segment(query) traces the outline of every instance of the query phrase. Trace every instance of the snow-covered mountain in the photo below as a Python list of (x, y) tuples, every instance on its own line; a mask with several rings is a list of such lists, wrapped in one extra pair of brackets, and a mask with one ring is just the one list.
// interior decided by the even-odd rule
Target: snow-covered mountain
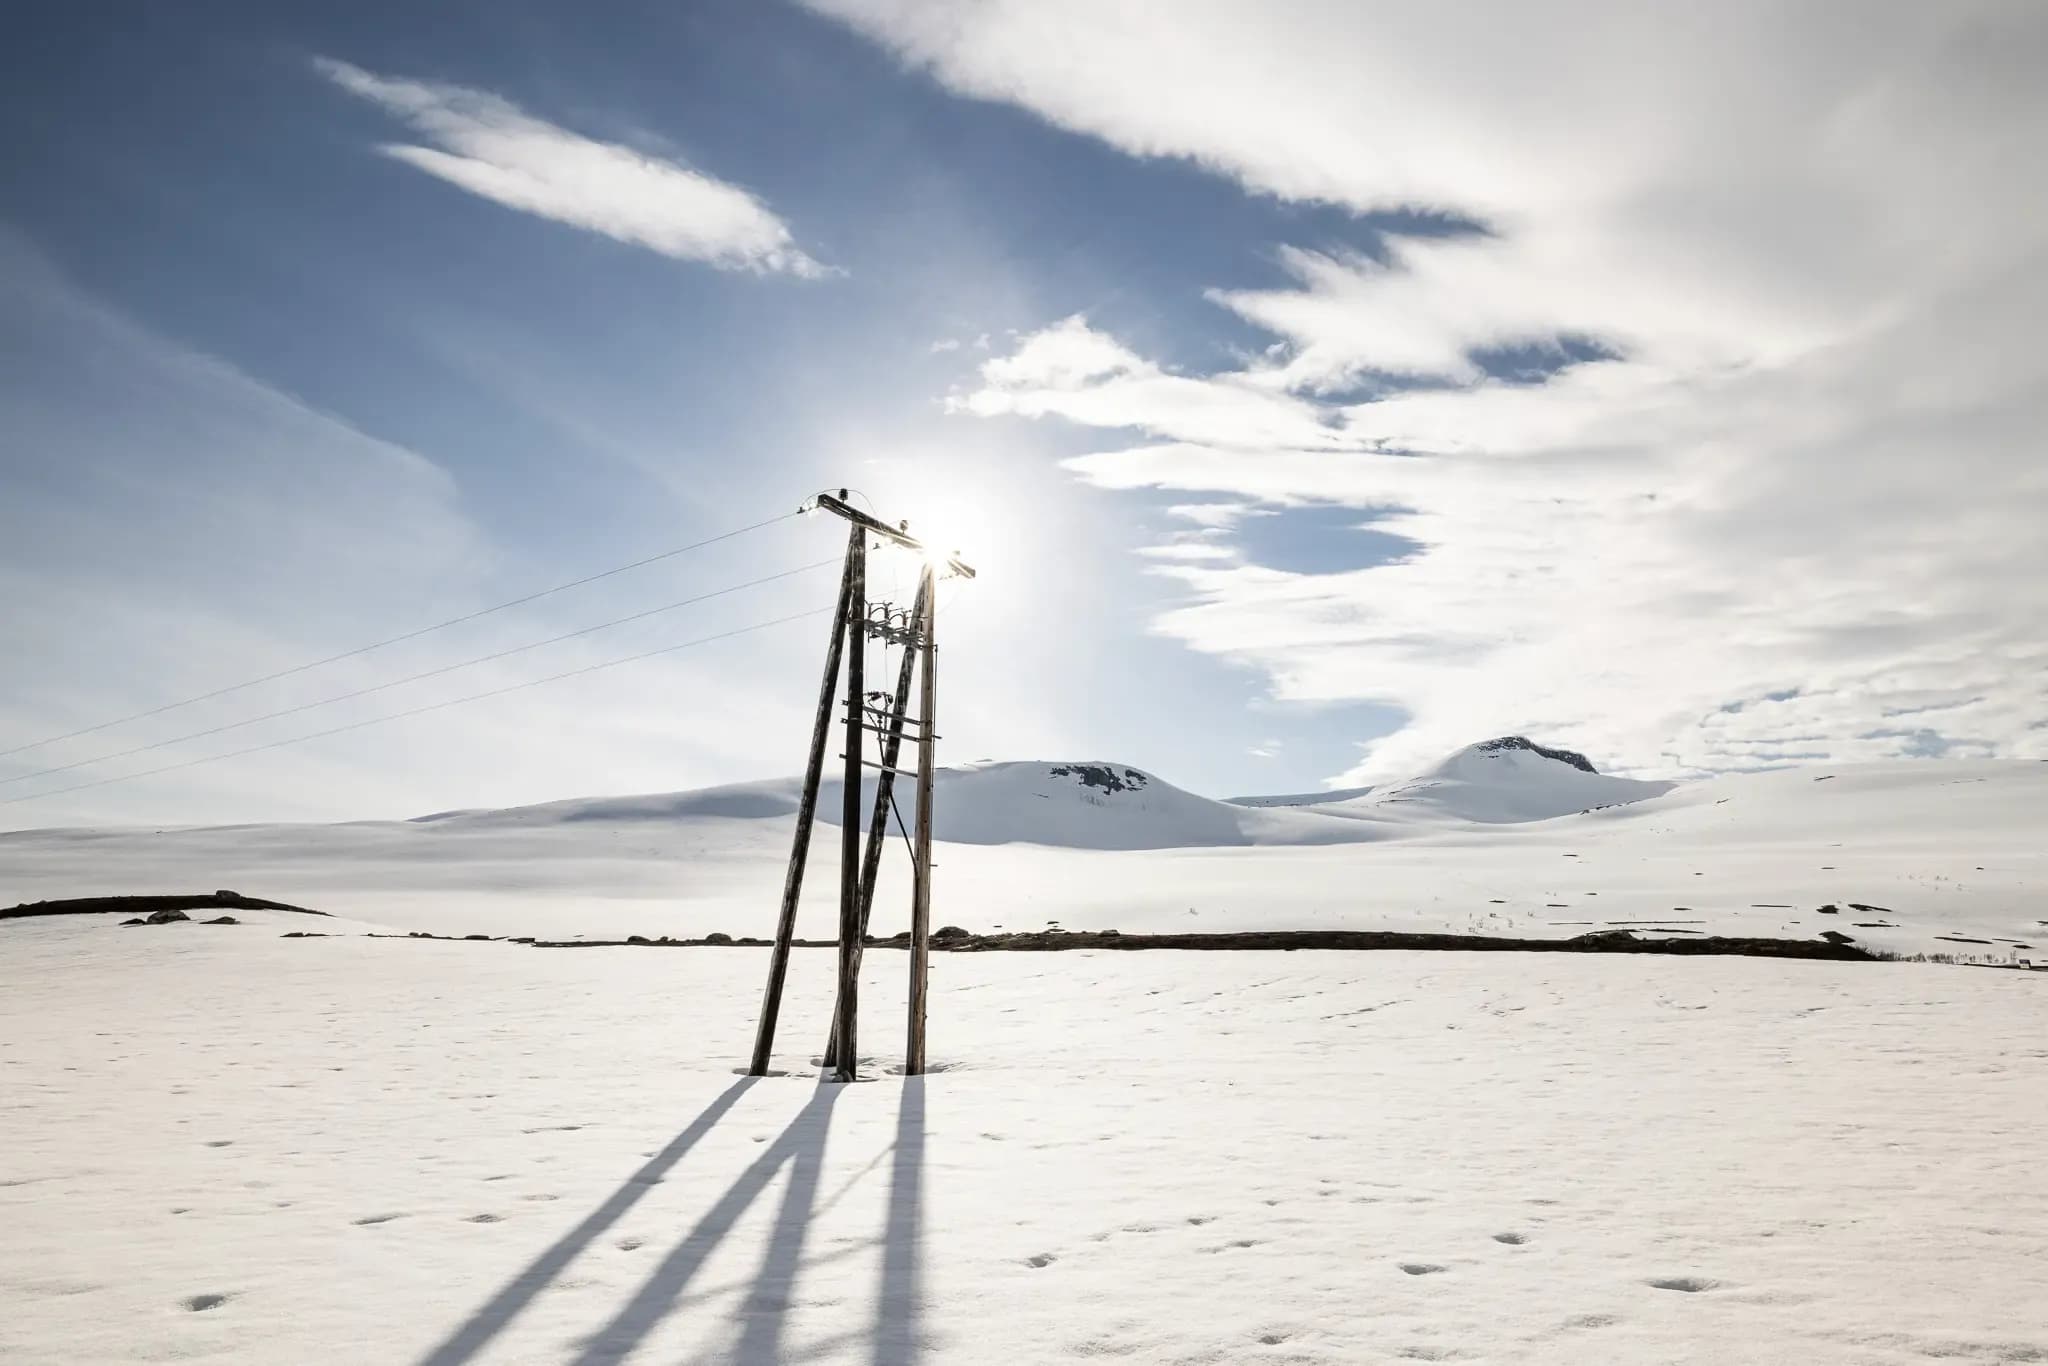
[(1602, 775), (1582, 753), (1544, 746), (1521, 736), (1506, 736), (1467, 746), (1426, 771), (1404, 780), (1326, 793), (1233, 798), (1232, 804), (1255, 808), (1304, 808), (1355, 819), (1458, 821), (1492, 824), (1545, 820), (1590, 809), (1639, 801), (1671, 791), (1673, 784)]
[[(1545, 936), (1621, 927), (1656, 934), (1847, 935), (1874, 948), (1987, 955), (2048, 950), (2048, 763), (1919, 760), (1730, 776), (1671, 785), (1601, 775), (1581, 757), (1508, 736), (1464, 749), (1416, 777), (1333, 800), (1258, 805), (1204, 798), (1131, 766), (1096, 761), (981, 763), (941, 769), (936, 803), (938, 916), (969, 928), (1266, 929), (1379, 928)], [(798, 795), (794, 778), (682, 792), (578, 799), (500, 810), (445, 812), (413, 820), (181, 829), (44, 830), (0, 833), (0, 906), (46, 898), (228, 887), (399, 929), (555, 935), (766, 933), (778, 900)], [(839, 786), (828, 782), (801, 906), (804, 933), (829, 937), (836, 919)], [(908, 873), (893, 831), (875, 914), (878, 933), (902, 928)], [(903, 818), (913, 820), (909, 784), (898, 785)]]
[[(1028, 844), (1077, 849), (1123, 850), (1369, 841), (1380, 833), (1324, 811), (1261, 811), (1191, 793), (1134, 766), (1100, 761), (1008, 761), (942, 767), (935, 776), (934, 835), (940, 841), (972, 845)], [(412, 822), (459, 830), (498, 830), (555, 826), (692, 822), (696, 820), (777, 820), (794, 816), (800, 795), (800, 780), (788, 778), (675, 793), (579, 799), (504, 809), (437, 813)], [(843, 782), (830, 777), (821, 784), (818, 820), (837, 825), (842, 815)], [(899, 780), (893, 794), (906, 827), (915, 816), (914, 784)], [(874, 778), (863, 784), (862, 812), (872, 808)]]
[[(1659, 795), (1673, 785), (1601, 776), (1583, 756), (1508, 737), (1469, 746), (1412, 780), (1344, 793), (1220, 801), (1190, 792), (1136, 767), (1107, 761), (990, 761), (943, 767), (935, 778), (935, 838), (973, 845), (1029, 844), (1078, 849), (1117, 850), (1369, 842), (1403, 833), (1380, 825), (1528, 822)], [(577, 799), (497, 810), (441, 812), (413, 823), (482, 830), (546, 826), (787, 818), (797, 810), (800, 782), (794, 777), (674, 793)], [(829, 825), (840, 820), (843, 787), (835, 777), (822, 784), (818, 818)], [(913, 784), (900, 782), (894, 794), (906, 825), (914, 813)], [(875, 780), (868, 778), (862, 806), (868, 810)]]
[(1360, 796), (1340, 804), (1345, 811), (1393, 819), (1412, 811), (1430, 819), (1448, 819), (1490, 824), (1546, 820), (1586, 810), (1641, 801), (1673, 790), (1674, 783), (1630, 779), (1600, 774), (1583, 755), (1540, 745), (1522, 737), (1511, 735), (1462, 748), (1431, 769), (1406, 781), (1379, 785)]

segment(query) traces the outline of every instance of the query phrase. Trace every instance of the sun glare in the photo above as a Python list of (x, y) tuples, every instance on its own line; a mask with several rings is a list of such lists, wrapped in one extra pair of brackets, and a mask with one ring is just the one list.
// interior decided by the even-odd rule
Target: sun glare
[(910, 518), (909, 532), (923, 544), (927, 561), (942, 571), (953, 557), (978, 569), (993, 546), (985, 510), (961, 502), (935, 501)]

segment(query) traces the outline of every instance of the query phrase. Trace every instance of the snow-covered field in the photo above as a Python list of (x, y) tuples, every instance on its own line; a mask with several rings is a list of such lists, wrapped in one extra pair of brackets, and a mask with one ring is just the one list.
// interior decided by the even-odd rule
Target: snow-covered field
[[(1879, 950), (2007, 960), (2048, 948), (2048, 762), (1923, 761), (1733, 776), (1670, 787), (1590, 773), (1530, 750), (1470, 747), (1428, 773), (1341, 801), (1254, 806), (1212, 800), (1119, 764), (1002, 763), (944, 770), (935, 804), (937, 921), (980, 931), (1061, 927), (1142, 931), (1379, 928), (1566, 937), (1625, 924), (1647, 934), (1713, 933), (1802, 938), (1833, 930)], [(96, 894), (234, 889), (403, 930), (594, 937), (770, 933), (789, 843), (797, 784), (789, 779), (695, 792), (591, 799), (399, 821), (181, 829), (46, 830), (0, 834), (0, 903)], [(838, 788), (827, 785), (799, 930), (822, 939), (835, 930)], [(906, 859), (892, 836), (876, 916), (883, 935), (904, 927)]]
[(864, 1085), (822, 1087), (804, 1067), (824, 1029), (830, 954), (799, 951), (780, 1045), (789, 1076), (741, 1079), (765, 962), (759, 950), (538, 950), (503, 944), (277, 937), (274, 924), (122, 930), (93, 917), (0, 924), (0, 1352), (10, 1366), (172, 1361), (455, 1363), (1369, 1362), (1893, 1364), (2048, 1361), (2048, 978), (1939, 965), (1402, 953), (940, 955), (934, 966), (932, 1077), (908, 1082), (886, 1072), (901, 1046), (903, 954), (868, 954)]

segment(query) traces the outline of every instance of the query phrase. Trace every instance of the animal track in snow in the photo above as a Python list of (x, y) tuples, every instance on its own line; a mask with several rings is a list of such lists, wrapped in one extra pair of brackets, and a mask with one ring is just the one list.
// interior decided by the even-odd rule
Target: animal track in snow
[(1046, 1253), (1031, 1256), (1025, 1259), (1025, 1265), (1035, 1269), (1042, 1269), (1057, 1260), (1056, 1254)]
[(361, 1217), (351, 1221), (354, 1226), (365, 1226), (376, 1225), (399, 1219), (405, 1216), (399, 1213), (387, 1213)]
[(1503, 1232), (1492, 1235), (1493, 1240), (1506, 1245), (1517, 1246), (1526, 1244), (1528, 1240), (1526, 1235), (1516, 1232)]
[(229, 1296), (221, 1293), (204, 1293), (189, 1297), (182, 1302), (183, 1307), (189, 1312), (201, 1312), (219, 1307), (228, 1302)]
[(1438, 1264), (1418, 1262), (1404, 1262), (1399, 1264), (1400, 1269), (1405, 1273), (1412, 1276), (1419, 1276), (1443, 1272), (1447, 1268)]
[(488, 1224), (502, 1221), (502, 1216), (490, 1213), (481, 1213), (466, 1218), (465, 1222), (480, 1224)]

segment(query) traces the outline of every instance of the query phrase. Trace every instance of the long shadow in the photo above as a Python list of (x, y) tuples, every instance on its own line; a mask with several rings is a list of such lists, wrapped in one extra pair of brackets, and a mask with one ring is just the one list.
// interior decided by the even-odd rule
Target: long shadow
[(905, 1075), (902, 1084), (891, 1171), (871, 1359), (875, 1366), (904, 1366), (921, 1355), (916, 1329), (922, 1291), (923, 1252), (922, 1241), (923, 1166), (925, 1129), (925, 1078)]
[[(789, 1179), (762, 1261), (740, 1313), (744, 1327), (734, 1353), (735, 1366), (782, 1366), (781, 1335), (798, 1274), (819, 1185), (825, 1129), (821, 1121), (815, 1142), (799, 1142), (795, 1147)], [(834, 1084), (825, 1090), (834, 1096), (842, 1089)]]
[(600, 1205), (504, 1285), (445, 1340), (421, 1359), (418, 1366), (459, 1366), (474, 1359), (568, 1264), (631, 1209), (724, 1115), (757, 1079), (749, 1077), (734, 1083)]
[(781, 1332), (795, 1275), (798, 1271), (818, 1183), (831, 1107), (846, 1087), (824, 1082), (791, 1122), (668, 1253), (624, 1306), (588, 1339), (572, 1366), (591, 1366), (620, 1359), (635, 1350), (675, 1306), (708, 1257), (787, 1162), (795, 1165), (764, 1255), (763, 1267), (744, 1309), (747, 1319), (736, 1354), (738, 1360), (762, 1366), (779, 1360)]

